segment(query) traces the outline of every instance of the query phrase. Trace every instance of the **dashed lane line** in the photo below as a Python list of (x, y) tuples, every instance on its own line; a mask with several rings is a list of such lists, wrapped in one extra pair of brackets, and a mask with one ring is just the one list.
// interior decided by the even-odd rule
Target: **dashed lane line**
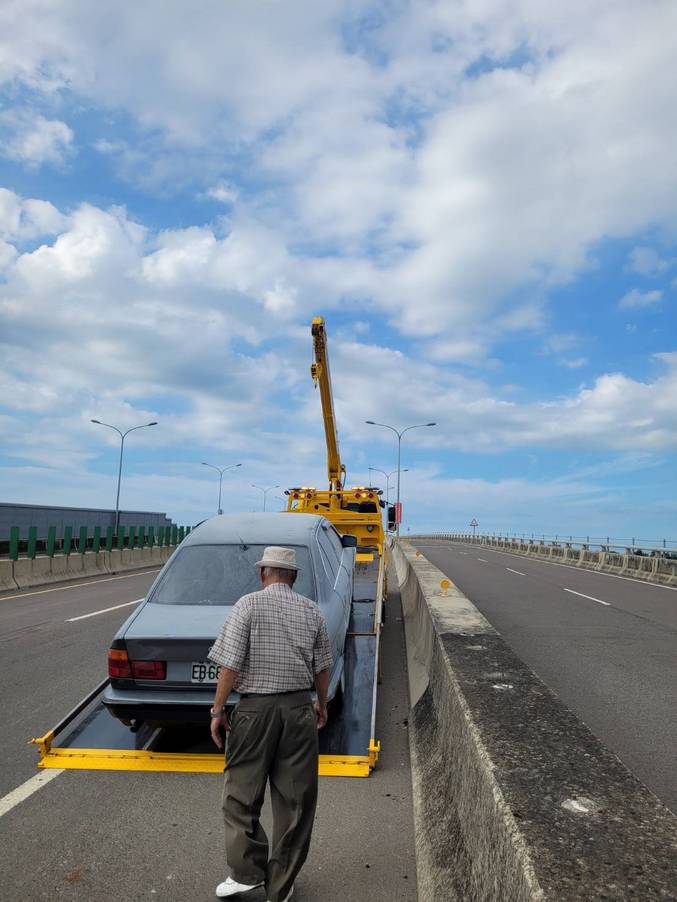
[(515, 574), (523, 576), (526, 576), (526, 574), (520, 571), (518, 571), (508, 567), (506, 567), (506, 570)]
[(35, 775), (15, 789), (0, 799), (0, 817), (4, 816), (17, 805), (28, 798), (34, 793), (64, 772), (63, 769), (52, 769), (42, 771)]
[(602, 605), (607, 606), (611, 606), (611, 603), (583, 593), (578, 592), (574, 590), (562, 587), (564, 591), (596, 602)]
[(477, 558), (478, 561), (484, 562), (488, 562), (488, 560), (486, 559), (481, 558)]
[(145, 599), (141, 598), (129, 602), (110, 607), (74, 617), (75, 618), (70, 618), (65, 621), (67, 623), (71, 623), (116, 610), (129, 606), (138, 604)]
[(110, 577), (84, 582), (77, 583), (48, 589), (8, 596), (0, 596), (0, 603), (9, 600), (24, 598), (37, 595), (76, 589), (105, 582), (126, 579), (151, 574), (157, 572), (159, 568), (141, 571), (128, 574)]
[[(537, 558), (529, 558), (533, 562), (562, 567), (582, 573), (597, 575), (604, 577), (618, 579), (632, 582), (636, 585), (641, 585), (650, 588), (667, 590), (677, 592), (677, 586), (670, 586), (663, 584), (640, 579), (633, 577), (622, 576), (618, 574), (614, 574), (599, 570), (578, 567), (574, 564), (566, 564), (550, 560), (546, 560)], [(500, 551), (502, 550), (486, 548), (490, 553), (499, 554), (516, 557), (515, 553)], [(427, 546), (437, 548), (441, 546)]]

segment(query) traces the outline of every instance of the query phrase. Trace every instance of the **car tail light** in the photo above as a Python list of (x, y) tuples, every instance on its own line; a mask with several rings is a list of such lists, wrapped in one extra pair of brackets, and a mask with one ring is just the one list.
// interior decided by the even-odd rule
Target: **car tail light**
[(166, 680), (166, 661), (149, 661), (141, 660), (139, 661), (131, 661), (131, 672), (134, 679), (143, 680)]
[(108, 669), (109, 677), (113, 678), (128, 679), (132, 678), (132, 673), (127, 651), (122, 649), (111, 648), (108, 653)]

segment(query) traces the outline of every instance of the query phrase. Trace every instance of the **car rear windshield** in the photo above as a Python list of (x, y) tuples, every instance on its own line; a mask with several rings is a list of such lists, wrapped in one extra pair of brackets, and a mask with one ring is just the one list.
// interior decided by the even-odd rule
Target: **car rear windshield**
[[(254, 564), (263, 557), (264, 546), (257, 544), (231, 545), (190, 545), (180, 549), (150, 597), (149, 603), (184, 605), (234, 605), (241, 596), (261, 589), (259, 570)], [(294, 546), (300, 570), (293, 590), (314, 600), (315, 594), (309, 553), (306, 547)]]

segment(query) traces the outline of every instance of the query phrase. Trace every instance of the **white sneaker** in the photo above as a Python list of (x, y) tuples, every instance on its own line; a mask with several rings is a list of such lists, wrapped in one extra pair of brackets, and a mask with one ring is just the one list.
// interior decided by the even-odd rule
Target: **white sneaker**
[(282, 902), (289, 902), (291, 899), (294, 892), (294, 886), (293, 884), (289, 892)]
[(219, 898), (226, 898), (248, 892), (263, 885), (263, 881), (253, 885), (242, 884), (235, 881), (229, 876), (225, 880), (216, 887), (216, 896)]

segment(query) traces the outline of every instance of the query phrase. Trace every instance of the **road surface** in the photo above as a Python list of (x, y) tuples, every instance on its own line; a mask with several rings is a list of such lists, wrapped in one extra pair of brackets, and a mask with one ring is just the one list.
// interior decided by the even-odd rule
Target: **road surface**
[[(0, 688), (5, 725), (0, 735), (0, 885), (4, 902), (30, 899), (117, 902), (213, 900), (215, 885), (225, 877), (220, 800), (222, 778), (218, 775), (68, 771), (37, 771), (35, 747), (26, 745), (26, 739), (43, 734), (105, 676), (108, 642), (155, 578), (156, 570), (0, 595)], [(402, 626), (395, 597), (383, 638), (383, 682), (380, 687), (377, 732), (383, 748), (378, 770), (368, 779), (322, 778), (315, 832), (310, 857), (298, 881), (295, 902), (359, 900), (413, 902), (417, 899), (407, 729), (408, 708)], [(251, 902), (266, 900), (262, 889), (247, 895)]]
[(422, 540), (415, 546), (457, 585), (480, 610), (514, 650), (587, 725), (673, 812), (677, 813), (677, 591), (657, 585), (528, 558), (475, 545), (428, 543)]

